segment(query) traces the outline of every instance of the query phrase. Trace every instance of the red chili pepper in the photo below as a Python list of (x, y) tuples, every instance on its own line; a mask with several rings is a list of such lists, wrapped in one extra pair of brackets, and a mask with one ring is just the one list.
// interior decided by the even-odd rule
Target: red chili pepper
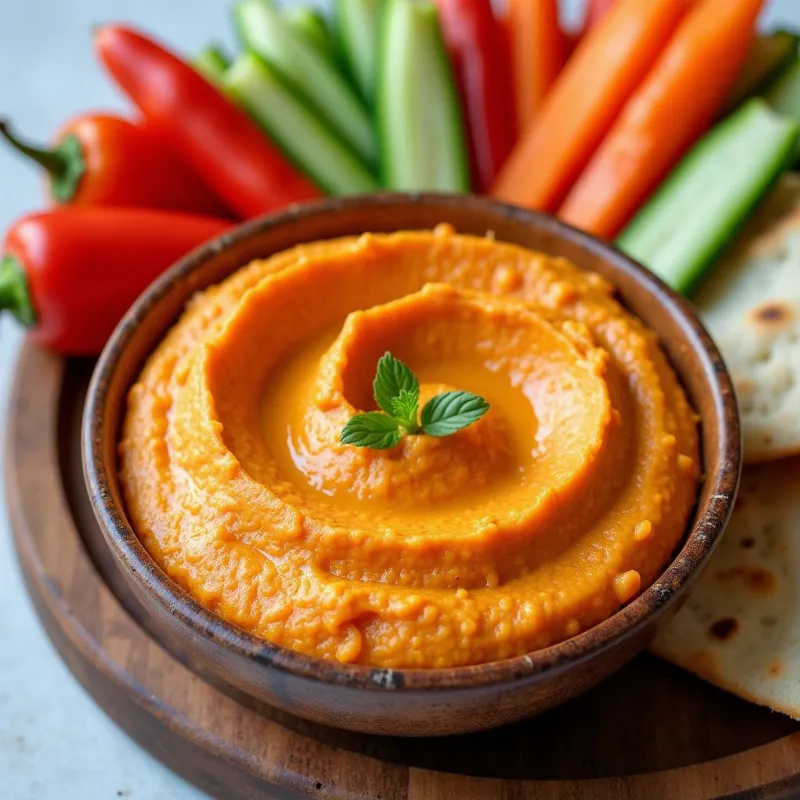
[(473, 174), (479, 191), (488, 191), (514, 144), (516, 127), (510, 63), (504, 41), (504, 33), (492, 10), (491, 0), (437, 0), (443, 33), (458, 82), (467, 124)]
[(566, 51), (565, 56), (565, 60), (568, 60), (578, 47), (584, 35), (584, 30), (567, 30), (565, 33), (565, 45)]
[(234, 210), (246, 217), (262, 214), (290, 204), (318, 196), (318, 190), (290, 164), (253, 121), (189, 65), (144, 35), (122, 26), (108, 25), (100, 28), (95, 35), (95, 49), (101, 61), (122, 89), (138, 107), (146, 120), (164, 132), (175, 148), (218, 195)]
[(585, 26), (585, 30), (589, 30), (597, 24), (613, 6), (616, 0), (589, 0), (586, 16)]
[(7, 121), (0, 119), (0, 134), (20, 152), (46, 169), (51, 199), (55, 204), (88, 205), (140, 206), (180, 210), (201, 214), (224, 215), (228, 212), (223, 204), (159, 134), (149, 126), (106, 114), (87, 114), (75, 118), (64, 125), (57, 135), (53, 147), (46, 149), (32, 146), (20, 140), (11, 132)]
[(8, 310), (24, 325), (31, 329), (31, 336), (37, 343), (69, 355), (91, 355), (99, 352), (117, 323), (134, 300), (155, 278), (193, 248), (231, 227), (230, 221), (175, 212), (140, 208), (80, 207), (58, 209), (26, 216), (14, 223), (7, 231), (0, 259), (0, 310)]

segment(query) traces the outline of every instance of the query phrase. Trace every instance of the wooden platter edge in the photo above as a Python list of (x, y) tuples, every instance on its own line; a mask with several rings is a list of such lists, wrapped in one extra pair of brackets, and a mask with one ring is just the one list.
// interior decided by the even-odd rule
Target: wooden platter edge
[[(611, 800), (618, 797), (747, 800), (773, 800), (798, 796), (800, 782), (800, 733), (720, 760), (665, 771), (621, 778), (571, 781), (528, 781), (481, 779), (379, 762), (366, 756), (330, 747), (288, 730), (243, 707), (203, 681), (169, 655), (134, 622), (101, 579), (83, 546), (62, 491), (56, 441), (56, 426), (64, 362), (25, 343), (19, 356), (9, 408), (5, 462), (5, 483), (14, 541), (28, 591), (51, 641), (74, 675), (99, 705), (130, 736), (162, 762), (212, 796), (228, 798), (273, 798), (280, 800), (313, 797), (329, 800), (500, 800)], [(202, 712), (212, 708), (227, 725), (213, 724)], [(171, 704), (166, 701), (160, 680), (172, 681)], [(44, 529), (49, 533), (48, 548), (40, 546)]]

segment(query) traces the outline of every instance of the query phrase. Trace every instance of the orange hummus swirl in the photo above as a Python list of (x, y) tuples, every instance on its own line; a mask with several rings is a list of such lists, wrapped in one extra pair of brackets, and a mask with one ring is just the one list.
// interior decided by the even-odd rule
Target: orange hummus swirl
[[(609, 617), (656, 578), (684, 534), (697, 489), (699, 456), (695, 416), (653, 333), (619, 304), (608, 281), (562, 260), (485, 238), (457, 235), (446, 225), (431, 232), (404, 232), (311, 243), (250, 264), (192, 299), (183, 316), (152, 354), (130, 394), (119, 448), (121, 479), (129, 516), (144, 545), (167, 574), (219, 616), (269, 641), (313, 656), (391, 668), (434, 668), (482, 663), (525, 653), (565, 639)], [(447, 389), (463, 389), (486, 397), (492, 408), (480, 421), (449, 437), (409, 436), (391, 450), (372, 450), (340, 444), (340, 430), (355, 413), (376, 409), (371, 387), (377, 361), (386, 350), (410, 365), (420, 378), (422, 401)]]

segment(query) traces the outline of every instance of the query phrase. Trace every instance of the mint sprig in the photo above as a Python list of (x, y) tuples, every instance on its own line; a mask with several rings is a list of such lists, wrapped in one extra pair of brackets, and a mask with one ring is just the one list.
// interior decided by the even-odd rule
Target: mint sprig
[(392, 400), (399, 399), (403, 391), (416, 397), (418, 403), (419, 393), (419, 381), (410, 368), (402, 361), (391, 356), (387, 351), (377, 364), (376, 376), (373, 382), (373, 394), (378, 405), (386, 414), (393, 415)]
[(448, 391), (432, 398), (424, 407), (422, 413), (422, 428), (429, 435), (437, 437), (447, 436), (471, 424), (489, 410), (489, 403), (483, 398), (464, 391)]
[(381, 412), (370, 412), (354, 416), (347, 424), (341, 434), (341, 443), (376, 449), (388, 449), (399, 443), (402, 437), (397, 420)]
[(419, 426), (417, 421), (419, 408), (419, 390), (414, 391), (403, 388), (397, 396), (390, 398), (391, 416), (410, 434), (416, 434), (419, 430)]
[(386, 352), (378, 363), (373, 388), (374, 397), (381, 410), (356, 415), (348, 421), (341, 433), (341, 443), (374, 449), (386, 449), (396, 446), (404, 436), (422, 433), (437, 437), (448, 436), (470, 425), (482, 417), (489, 409), (489, 404), (484, 398), (465, 391), (450, 391), (434, 396), (422, 409), (420, 425), (419, 418), (419, 404), (420, 392), (418, 378), (406, 364)]

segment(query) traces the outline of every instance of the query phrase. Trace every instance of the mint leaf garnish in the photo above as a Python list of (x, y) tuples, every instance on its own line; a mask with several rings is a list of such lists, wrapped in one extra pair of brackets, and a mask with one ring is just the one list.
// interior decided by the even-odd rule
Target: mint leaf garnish
[(418, 432), (419, 394), (405, 389), (401, 389), (399, 395), (391, 398), (390, 403), (392, 411), (392, 415), (405, 430), (409, 434), (414, 434)]
[(419, 383), (417, 378), (410, 368), (403, 362), (393, 356), (387, 351), (379, 361), (373, 386), (374, 397), (378, 405), (383, 411), (391, 416), (393, 412), (391, 400), (400, 396), (401, 391), (405, 390), (419, 398)]
[(418, 379), (407, 365), (387, 352), (379, 361), (373, 387), (376, 402), (382, 410), (359, 414), (350, 419), (341, 432), (340, 441), (345, 444), (376, 449), (386, 449), (396, 446), (404, 436), (422, 433), (437, 437), (448, 436), (466, 427), (481, 418), (489, 409), (489, 404), (484, 398), (464, 391), (451, 391), (440, 394), (431, 399), (422, 410), (422, 426), (419, 422), (419, 404), (420, 392)]
[(425, 406), (422, 411), (422, 429), (424, 433), (437, 437), (442, 437), (450, 435), (466, 427), (480, 419), (489, 409), (489, 404), (484, 398), (464, 391), (449, 391), (433, 397)]
[(344, 444), (350, 444), (360, 447), (368, 447), (374, 449), (387, 449), (393, 447), (399, 443), (402, 437), (399, 424), (395, 419), (381, 412), (370, 412), (357, 415), (348, 421), (341, 433), (340, 441)]

